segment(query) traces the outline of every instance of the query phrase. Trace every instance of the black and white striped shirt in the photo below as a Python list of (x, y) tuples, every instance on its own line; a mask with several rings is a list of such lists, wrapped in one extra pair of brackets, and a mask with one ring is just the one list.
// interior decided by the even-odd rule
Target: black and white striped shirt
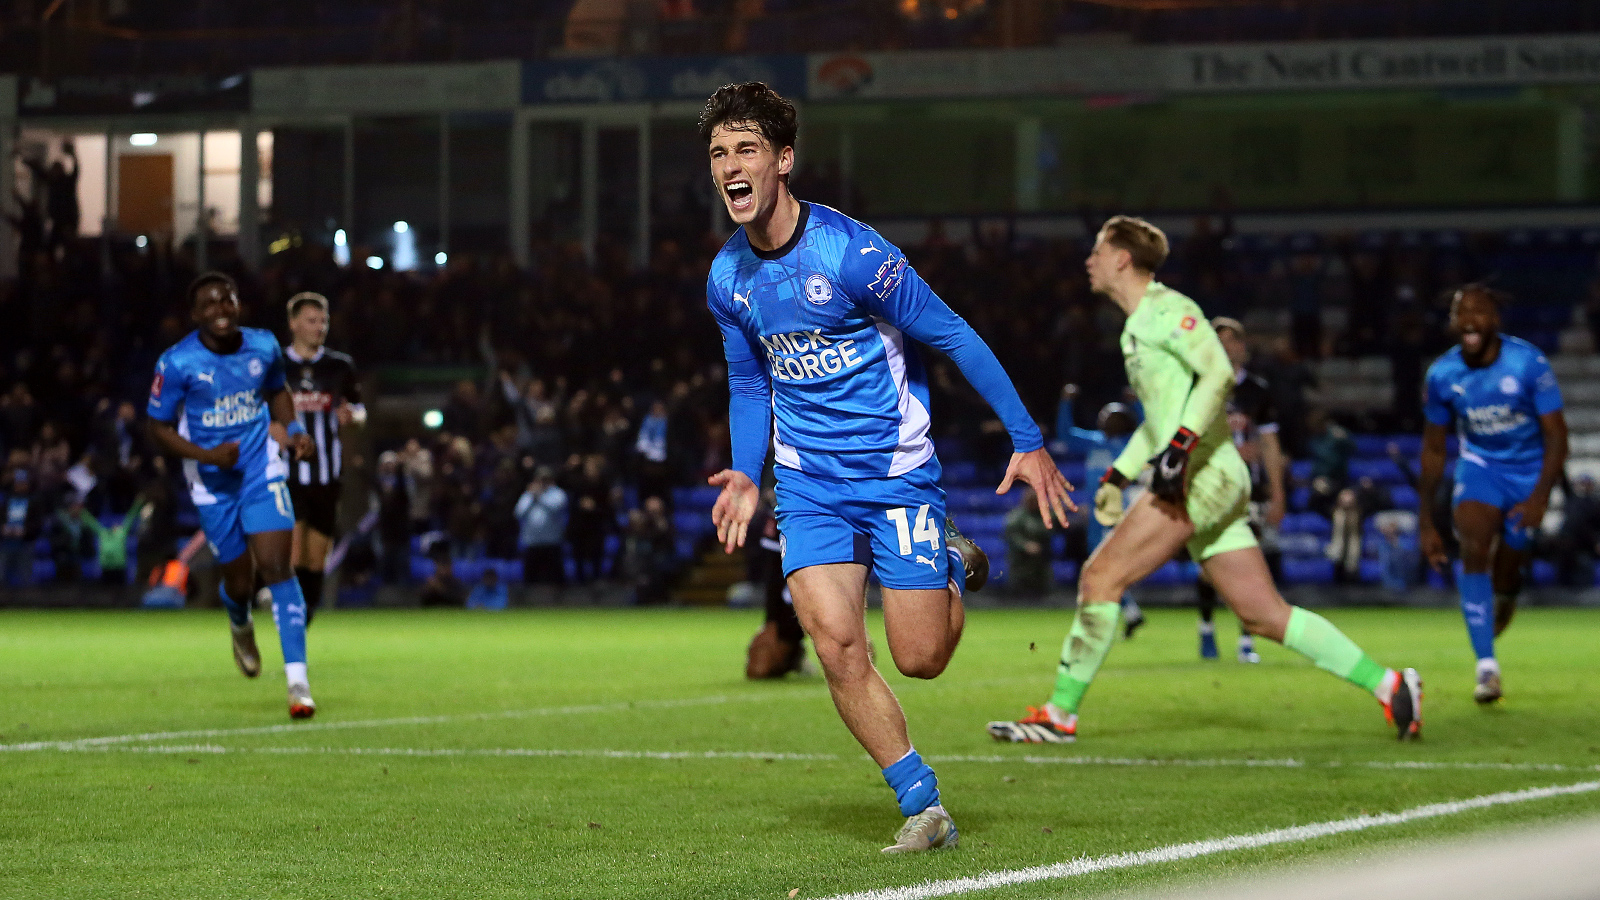
[(285, 349), (286, 385), (292, 394), (298, 418), (314, 442), (315, 452), (308, 458), (291, 464), (291, 481), (302, 485), (337, 484), (342, 469), (342, 449), (336, 412), (341, 402), (361, 409), (360, 387), (352, 357), (323, 347), (309, 359), (299, 356), (292, 346)]

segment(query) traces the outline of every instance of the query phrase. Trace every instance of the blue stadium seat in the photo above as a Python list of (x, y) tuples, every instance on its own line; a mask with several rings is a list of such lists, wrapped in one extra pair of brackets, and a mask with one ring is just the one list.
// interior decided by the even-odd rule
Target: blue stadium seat
[(1305, 483), (1310, 481), (1313, 465), (1310, 460), (1293, 460), (1290, 469), (1292, 479), (1298, 483)]
[(1396, 444), (1403, 457), (1409, 460), (1414, 460), (1421, 455), (1422, 439), (1419, 434), (1394, 434), (1386, 437), (1386, 441)]
[(1391, 500), (1396, 508), (1406, 510), (1416, 510), (1419, 505), (1419, 499), (1416, 490), (1408, 485), (1396, 485), (1390, 489)]
[(1292, 513), (1286, 515), (1279, 531), (1285, 533), (1302, 533), (1315, 535), (1321, 538), (1325, 539), (1331, 536), (1331, 523), (1323, 517), (1315, 513)]
[(1363, 558), (1359, 565), (1359, 578), (1362, 583), (1370, 584), (1377, 583), (1381, 580), (1381, 566), (1376, 558)]
[(972, 512), (992, 512), (1010, 510), (1016, 503), (1016, 498), (1008, 495), (996, 495), (992, 488), (974, 487), (958, 487), (947, 490), (947, 510), (962, 517), (958, 523), (964, 527), (966, 520), (964, 514)]
[(483, 573), (488, 566), (486, 560), (481, 558), (474, 559), (463, 559), (455, 562), (453, 569), (455, 576), (470, 587), (481, 580)]
[(1390, 437), (1386, 435), (1354, 435), (1353, 439), (1356, 450), (1356, 456), (1377, 459), (1383, 459), (1387, 457), (1387, 446), (1390, 441)]
[(1376, 483), (1385, 485), (1408, 484), (1407, 479), (1391, 459), (1364, 459), (1356, 458), (1349, 462), (1349, 474), (1352, 481), (1370, 477)]
[(1309, 487), (1297, 487), (1290, 491), (1288, 501), (1290, 510), (1296, 512), (1303, 512), (1308, 510), (1311, 496), (1311, 491)]
[[(1090, 481), (1091, 474), (1087, 472), (1083, 461), (1064, 463), (1060, 468), (1065, 478), (1075, 486), (1082, 487)], [(1093, 481), (1097, 484), (1102, 472), (1094, 472), (1092, 476)]]
[(1154, 586), (1181, 586), (1194, 583), (1198, 575), (1198, 568), (1193, 562), (1186, 562), (1168, 561), (1144, 580), (1142, 584)]
[(1324, 539), (1316, 535), (1303, 532), (1291, 533), (1279, 533), (1279, 548), (1284, 556), (1311, 557), (1320, 556), (1326, 543)]
[(953, 486), (970, 486), (978, 481), (978, 468), (976, 463), (963, 460), (958, 460), (943, 464), (943, 477), (945, 484)]
[(674, 488), (672, 492), (674, 507), (679, 510), (692, 509), (702, 509), (709, 510), (714, 504), (720, 493), (720, 488), (709, 485), (697, 485), (699, 486)]
[(1332, 584), (1334, 567), (1332, 562), (1322, 557), (1286, 557), (1282, 561), (1285, 582), (1292, 584)]
[(706, 508), (687, 509), (681, 507), (671, 514), (673, 527), (679, 536), (695, 537), (703, 533), (711, 532), (713, 528), (712, 522)]
[(510, 584), (522, 582), (522, 566), (520, 560), (508, 559), (495, 559), (491, 558), (485, 560), (485, 569), (492, 568), (497, 572), (502, 583)]
[(964, 516), (958, 524), (963, 533), (970, 537), (979, 534), (991, 534), (997, 537), (1003, 533), (1007, 513), (999, 512), (971, 512)]
[(1054, 585), (1064, 585), (1074, 583), (1077, 579), (1079, 568), (1078, 562), (1071, 560), (1054, 560), (1051, 565), (1051, 569)]
[(1548, 560), (1534, 559), (1532, 563), (1532, 579), (1535, 586), (1550, 586), (1555, 584), (1557, 579), (1557, 570), (1554, 563)]

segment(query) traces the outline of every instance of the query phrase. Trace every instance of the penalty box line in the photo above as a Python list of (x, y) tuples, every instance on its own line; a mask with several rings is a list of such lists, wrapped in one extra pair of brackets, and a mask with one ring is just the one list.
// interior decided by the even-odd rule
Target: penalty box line
[[(673, 751), (603, 748), (447, 748), (306, 746), (228, 747), (215, 744), (137, 745), (98, 743), (40, 748), (67, 751), (114, 751), (165, 754), (219, 754), (242, 753), (293, 755), (355, 755), (432, 757), (581, 758), (640, 760), (749, 760), (823, 762), (870, 760), (866, 754), (854, 755), (781, 751), (699, 750)], [(931, 764), (1004, 764), (1174, 768), (1358, 769), (1381, 770), (1539, 772), (1591, 774), (1600, 771), (1600, 764), (1584, 766), (1555, 763), (1518, 763), (1455, 761), (1308, 761), (1292, 759), (1173, 759), (1072, 756), (1068, 757), (981, 755), (930, 755), (923, 758)]]
[(906, 886), (835, 895), (824, 900), (922, 900), (1045, 881), (1060, 880), (1101, 872), (1188, 860), (1216, 854), (1310, 841), (1330, 836), (1460, 814), (1476, 810), (1600, 791), (1600, 780), (1575, 784), (1543, 787), (1496, 793), (1460, 800), (1429, 804), (1393, 813), (1369, 815), (1241, 835), (1204, 840), (1144, 850), (1019, 869), (987, 872), (978, 875)]

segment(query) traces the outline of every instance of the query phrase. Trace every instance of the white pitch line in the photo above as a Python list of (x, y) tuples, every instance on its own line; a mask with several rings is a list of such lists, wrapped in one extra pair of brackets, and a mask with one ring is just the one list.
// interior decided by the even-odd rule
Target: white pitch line
[(1334, 835), (1452, 815), (1480, 809), (1600, 791), (1600, 780), (1575, 784), (1543, 787), (1484, 795), (1463, 800), (1434, 803), (1394, 813), (1361, 816), (1275, 830), (1192, 842), (1145, 850), (1027, 868), (983, 873), (975, 876), (831, 896), (825, 900), (920, 900), (1050, 880), (1060, 880), (1098, 872), (1180, 861), (1216, 854), (1312, 840)]
[(1132, 767), (1255, 768), (1299, 769), (1304, 768), (1352, 768), (1430, 770), (1477, 770), (1600, 773), (1600, 765), (1571, 765), (1555, 763), (1511, 763), (1499, 762), (1386, 760), (1346, 762), (1336, 760), (1317, 762), (1290, 758), (1276, 759), (1225, 758), (1201, 759), (1175, 758), (1140, 758), (1028, 755), (1012, 756), (994, 755), (931, 755), (923, 758), (930, 763), (1021, 763), (1033, 765), (1056, 765)]
[(0, 751), (78, 750), (97, 746), (193, 738), (204, 738), (417, 725), (561, 715), (604, 713), (645, 709), (666, 709), (758, 700), (771, 701), (770, 695), (753, 695), (735, 698), (720, 696), (674, 700), (649, 701), (539, 708), (482, 713), (307, 723), (284, 723), (278, 725), (129, 734), (59, 741), (42, 741), (0, 745)]
[[(125, 744), (64, 742), (60, 745), (37, 748), (72, 752), (105, 751), (169, 754), (197, 753), (220, 754), (230, 753), (368, 755), (428, 757), (469, 756), (497, 757), (686, 760), (754, 759), (780, 761), (849, 761), (871, 759), (866, 755), (747, 750), (662, 751), (606, 748), (442, 748), (302, 746), (228, 747), (214, 744), (129, 746)], [(951, 763), (1057, 765), (1127, 767), (1337, 769), (1540, 772), (1591, 774), (1600, 771), (1600, 764), (1584, 766), (1553, 763), (1514, 763), (1455, 761), (1307, 761), (1291, 759), (1179, 759), (979, 755), (925, 756), (930, 765)]]
[(844, 758), (838, 755), (751, 751), (664, 751), (597, 749), (473, 748), (360, 748), (338, 747), (277, 747), (231, 748), (210, 744), (195, 745), (101, 746), (81, 748), (84, 752), (123, 752), (179, 755), (240, 753), (278, 755), (307, 755), (318, 754), (363, 756), (589, 758), (638, 760), (729, 760), (838, 761)]

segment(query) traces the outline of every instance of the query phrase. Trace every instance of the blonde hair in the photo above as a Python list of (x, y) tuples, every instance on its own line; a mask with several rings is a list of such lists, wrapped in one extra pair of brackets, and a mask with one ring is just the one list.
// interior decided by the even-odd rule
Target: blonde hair
[(1106, 221), (1099, 232), (1102, 238), (1112, 246), (1129, 252), (1133, 266), (1146, 273), (1154, 273), (1166, 260), (1170, 251), (1168, 240), (1160, 229), (1143, 219), (1124, 215), (1117, 215)]

